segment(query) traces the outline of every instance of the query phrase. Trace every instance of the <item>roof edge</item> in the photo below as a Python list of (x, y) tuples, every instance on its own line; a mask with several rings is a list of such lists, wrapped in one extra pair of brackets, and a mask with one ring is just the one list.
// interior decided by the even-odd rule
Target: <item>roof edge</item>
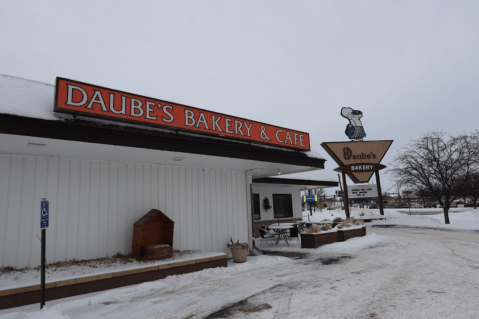
[(301, 185), (318, 186), (335, 187), (339, 186), (339, 182), (328, 181), (324, 181), (306, 180), (298, 179), (276, 178), (264, 177), (266, 178), (261, 178), (253, 179), (253, 183), (257, 183), (278, 184), (282, 184)]
[(325, 159), (310, 157), (299, 151), (287, 151), (258, 146), (247, 143), (240, 143), (230, 140), (223, 140), (191, 135), (157, 131), (125, 126), (119, 126), (111, 124), (99, 123), (76, 119), (59, 121), (53, 121), (8, 114), (0, 114), (0, 133), (7, 134), (38, 137), (63, 140), (120, 146), (195, 154), (250, 160), (311, 167), (323, 169)]

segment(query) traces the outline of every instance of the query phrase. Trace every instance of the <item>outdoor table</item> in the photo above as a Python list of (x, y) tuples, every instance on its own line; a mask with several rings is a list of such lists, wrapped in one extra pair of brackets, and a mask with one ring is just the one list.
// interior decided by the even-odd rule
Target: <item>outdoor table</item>
[(268, 228), (274, 231), (278, 234), (276, 242), (276, 246), (278, 243), (280, 238), (283, 238), (286, 242), (289, 247), (289, 243), (287, 239), (287, 231), (295, 227), (293, 226), (281, 226), (273, 225)]

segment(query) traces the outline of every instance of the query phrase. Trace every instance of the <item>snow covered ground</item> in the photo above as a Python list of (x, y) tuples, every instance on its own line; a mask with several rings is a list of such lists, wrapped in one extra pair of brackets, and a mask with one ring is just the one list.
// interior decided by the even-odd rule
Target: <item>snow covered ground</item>
[[(462, 230), (479, 230), (479, 209), (465, 208), (456, 208), (450, 209), (449, 214), (450, 224), (446, 225), (444, 221), (444, 216), (442, 208), (420, 209), (411, 209), (411, 216), (408, 209), (384, 209), (385, 215), (381, 216), (378, 209), (362, 209), (352, 208), (351, 213), (351, 218), (373, 218), (386, 217), (386, 220), (379, 220), (372, 223), (368, 223), (368, 226), (375, 225), (398, 225), (406, 227), (424, 227), (441, 229)], [(322, 210), (322, 213), (318, 210), (312, 214), (314, 215), (309, 217), (310, 221), (319, 221), (325, 219), (333, 219), (337, 217), (345, 218), (345, 214), (344, 210)], [(309, 210), (303, 212), (303, 220), (308, 220)]]
[[(50, 318), (218, 318), (479, 318), (479, 306), (477, 299), (479, 284), (479, 210), (451, 213), (451, 225), (444, 225), (443, 215), (411, 216), (389, 209), (385, 214), (389, 219), (368, 224), (368, 236), (324, 246), (317, 249), (301, 249), (294, 240), (290, 246), (269, 244), (265, 249), (271, 251), (290, 251), (307, 254), (298, 259), (266, 255), (250, 256), (245, 264), (234, 264), (230, 262), (228, 268), (207, 269), (200, 272), (166, 278), (161, 280), (84, 296), (63, 301), (47, 302), (47, 307), (40, 311), (38, 305), (34, 305), (0, 311), (0, 318)], [(321, 219), (344, 215), (344, 211), (317, 211), (310, 219)], [(353, 216), (364, 212), (353, 209)]]

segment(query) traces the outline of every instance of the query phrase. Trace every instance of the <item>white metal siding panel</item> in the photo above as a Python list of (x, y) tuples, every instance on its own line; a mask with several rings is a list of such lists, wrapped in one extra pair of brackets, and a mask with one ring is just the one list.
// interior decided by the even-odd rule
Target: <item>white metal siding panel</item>
[[(210, 236), (211, 251), (216, 251), (217, 249), (216, 244), (219, 230), (217, 229), (218, 221), (216, 207), (217, 207), (216, 202), (219, 196), (212, 196), (210, 197), (211, 225), (210, 232)], [(210, 170), (209, 173), (210, 177), (209, 181), (210, 193), (211, 194), (216, 194), (216, 184), (215, 186), (216, 178), (216, 174), (215, 170)], [(209, 232), (206, 232), (207, 237)]]
[(198, 170), (198, 187), (195, 188), (197, 193), (198, 199), (197, 201), (198, 205), (198, 213), (197, 217), (199, 226), (199, 230), (204, 230), (197, 232), (198, 242), (196, 246), (198, 250), (200, 246), (206, 248), (206, 239), (205, 241), (206, 233), (205, 235), (206, 229), (205, 202), (205, 188), (204, 177), (205, 173), (203, 168)]
[(127, 223), (128, 216), (127, 203), (127, 196), (125, 196), (127, 189), (127, 168), (125, 163), (119, 163), (118, 171), (119, 177), (118, 184), (118, 213), (116, 235), (116, 251), (124, 254), (129, 251), (128, 243), (126, 241), (127, 233), (131, 227), (132, 223)]
[(6, 248), (5, 246), (7, 242), (7, 226), (8, 217), (6, 213), (8, 209), (8, 200), (10, 179), (12, 156), (0, 155), (0, 211), (5, 213), (0, 213), (0, 265), (6, 264)]
[(77, 258), (80, 259), (88, 259), (88, 240), (80, 240), (84, 236), (88, 236), (88, 230), (90, 214), (89, 210), (90, 192), (90, 187), (91, 169), (90, 162), (86, 161), (82, 161), (80, 164), (80, 180), (79, 211), (78, 234), (77, 243), (78, 247)]
[[(46, 196), (43, 198), (47, 198), (50, 202), (49, 207), (50, 211), (49, 226), (49, 231), (46, 236), (46, 246), (50, 248), (46, 249), (46, 257), (47, 262), (51, 262), (55, 260), (55, 250), (51, 248), (55, 248), (55, 240), (58, 215), (56, 212), (58, 211), (59, 177), (59, 170), (60, 160), (55, 158), (48, 158), (47, 161), (47, 183)], [(35, 263), (33, 264), (38, 264), (39, 259), (35, 259)], [(37, 229), (39, 231), (39, 225)]]
[[(228, 217), (227, 200), (228, 202), (227, 193), (226, 172), (224, 171), (220, 171), (220, 181), (218, 185), (217, 183), (217, 187), (221, 189), (221, 201), (219, 210), (217, 211), (221, 217), (222, 221), (222, 230), (221, 237), (218, 237), (218, 242), (220, 242), (226, 238), (227, 241), (228, 239), (228, 234), (232, 234), (229, 228), (228, 227)], [(217, 248), (220, 249), (220, 247)]]
[[(23, 171), (22, 190), (20, 204), (20, 224), (28, 233), (32, 233), (33, 227), (33, 211), (35, 179), (35, 169), (36, 163), (35, 158), (30, 157), (28, 158), (24, 158)], [(17, 264), (28, 264), (30, 260), (29, 259), (31, 255), (31, 236), (22, 236), (20, 231), (17, 233), (19, 250), (17, 260)]]
[[(204, 174), (204, 185), (203, 183), (204, 191), (204, 205), (203, 216), (205, 216), (204, 220), (205, 226), (204, 236), (205, 244), (205, 251), (211, 251), (211, 237), (212, 221), (213, 211), (211, 207), (210, 192), (211, 194), (210, 183), (210, 172), (207, 170), (203, 170)], [(200, 195), (201, 197), (201, 192)]]
[(182, 246), (185, 245), (189, 247), (194, 247), (194, 230), (199, 226), (195, 224), (193, 228), (193, 216), (194, 212), (193, 207), (193, 173), (191, 168), (185, 168), (185, 175), (186, 179), (185, 180), (186, 192), (182, 193), (186, 195), (186, 214), (183, 214), (183, 216), (186, 215), (186, 230), (185, 234), (186, 242), (182, 242)]
[(175, 222), (173, 249), (229, 252), (226, 245), (230, 236), (236, 241), (248, 242), (248, 215), (247, 180), (244, 172), (134, 163), (124, 163), (101, 161), (0, 154), (0, 267), (9, 265), (17, 267), (38, 265), (40, 260), (40, 230), (39, 201), (45, 197), (50, 201), (50, 224), (47, 230), (47, 263), (75, 258), (80, 259), (110, 256), (118, 252), (128, 254), (131, 250), (133, 223), (153, 208), (160, 209)]
[(107, 253), (109, 256), (113, 255), (118, 252), (116, 245), (116, 236), (118, 229), (117, 221), (118, 217), (118, 190), (119, 172), (118, 163), (114, 162), (109, 162), (109, 196), (107, 231), (107, 238), (109, 239), (107, 245)]
[(6, 230), (5, 230), (4, 255), (4, 265), (16, 265), (17, 261), (17, 253), (18, 249), (17, 244), (17, 236), (19, 227), (18, 220), (20, 216), (19, 211), (19, 198), (21, 191), (21, 186), (20, 184), (22, 177), (21, 173), (22, 169), (22, 159), (17, 157), (12, 157), (11, 162), (8, 183), (9, 187), (7, 191), (6, 210), (8, 214), (5, 219)]

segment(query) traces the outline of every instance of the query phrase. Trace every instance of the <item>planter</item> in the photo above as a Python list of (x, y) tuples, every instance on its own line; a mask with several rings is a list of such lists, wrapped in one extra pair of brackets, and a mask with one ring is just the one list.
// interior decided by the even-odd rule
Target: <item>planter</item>
[(247, 261), (248, 250), (248, 246), (244, 247), (239, 245), (238, 246), (232, 245), (230, 248), (232, 254), (233, 260), (233, 262), (238, 263), (243, 263)]
[(350, 229), (347, 228), (338, 230), (333, 232), (313, 233), (301, 233), (301, 248), (316, 248), (323, 245), (332, 243), (345, 241), (351, 238), (357, 237), (361, 237), (366, 235), (366, 227), (360, 227), (362, 228)]
[(358, 237), (362, 237), (366, 235), (366, 227), (361, 227), (363, 228), (351, 229), (346, 228), (344, 229), (338, 229), (338, 237), (339, 241), (345, 241), (351, 238)]
[(335, 231), (334, 232), (314, 233), (302, 233), (300, 234), (301, 238), (301, 248), (316, 248), (323, 245), (338, 242), (338, 233), (339, 232)]

